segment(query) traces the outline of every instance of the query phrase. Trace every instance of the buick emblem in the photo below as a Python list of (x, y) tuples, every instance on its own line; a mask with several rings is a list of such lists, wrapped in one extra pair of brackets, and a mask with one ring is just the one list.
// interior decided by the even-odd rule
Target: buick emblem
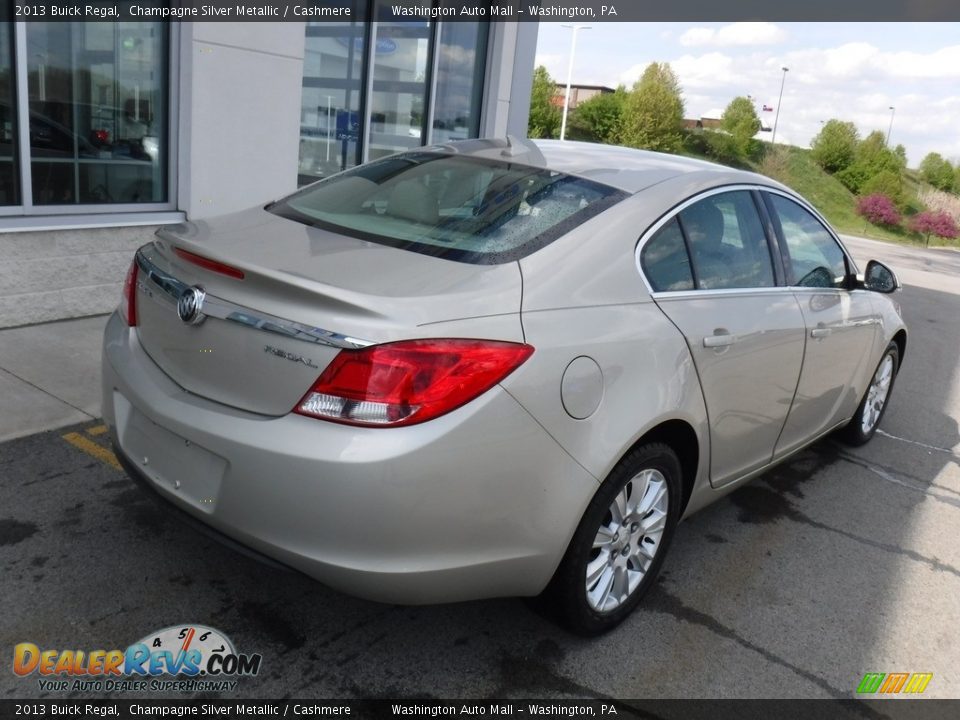
[(197, 286), (193, 286), (184, 291), (181, 295), (177, 303), (177, 312), (180, 319), (183, 323), (192, 325), (199, 324), (205, 317), (201, 312), (205, 296), (205, 292)]

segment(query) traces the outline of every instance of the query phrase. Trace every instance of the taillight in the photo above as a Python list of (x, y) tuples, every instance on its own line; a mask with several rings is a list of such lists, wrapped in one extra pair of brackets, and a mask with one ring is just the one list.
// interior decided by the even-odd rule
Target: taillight
[(417, 424), (450, 412), (484, 393), (522, 364), (533, 352), (533, 346), (509, 342), (461, 339), (432, 339), (395, 342), (356, 350), (341, 350), (293, 411), (300, 414), (341, 423), (371, 427), (393, 427)]
[(244, 279), (245, 275), (243, 271), (239, 269), (218, 261), (210, 259), (180, 248), (174, 248), (175, 254), (187, 261), (211, 271), (237, 279)]
[(135, 259), (131, 264), (126, 275), (123, 288), (123, 295), (120, 307), (121, 315), (130, 327), (134, 327), (138, 325), (136, 302), (136, 290), (138, 275), (138, 267)]

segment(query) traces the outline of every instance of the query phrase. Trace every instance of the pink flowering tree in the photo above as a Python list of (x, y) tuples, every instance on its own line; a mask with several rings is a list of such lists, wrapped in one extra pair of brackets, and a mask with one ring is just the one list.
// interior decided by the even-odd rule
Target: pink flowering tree
[(917, 214), (910, 222), (910, 229), (924, 235), (925, 243), (928, 247), (931, 234), (945, 239), (956, 239), (960, 234), (955, 221), (951, 215), (942, 211), (925, 211)]
[(883, 194), (872, 194), (857, 198), (856, 212), (866, 220), (876, 225), (896, 226), (900, 223), (901, 217), (892, 199)]

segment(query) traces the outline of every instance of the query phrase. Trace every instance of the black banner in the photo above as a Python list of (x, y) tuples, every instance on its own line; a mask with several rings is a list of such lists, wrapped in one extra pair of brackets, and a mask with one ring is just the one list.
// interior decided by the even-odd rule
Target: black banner
[(960, 716), (960, 700), (599, 700), (475, 699), (453, 700), (242, 700), (175, 699), (163, 700), (43, 700), (0, 700), (0, 718), (213, 718), (432, 718), (441, 717), (474, 718), (640, 718), (655, 720), (952, 720)]
[[(456, 2), (452, 0), (388, 0), (378, 8), (378, 21), (525, 21), (548, 22), (728, 21), (751, 20), (780, 21), (960, 21), (960, 4), (952, 0), (850, 0), (838, 3), (834, 0), (805, 0), (799, 3), (777, 3), (766, 0), (732, 0), (722, 3), (711, 0), (687, 0), (681, 3), (666, 3), (659, 0), (581, 0), (503, 0), (499, 2)], [(357, 21), (357, 3), (351, 0), (153, 0), (14, 0), (14, 19), (45, 22), (177, 20), (198, 21), (312, 21), (345, 22)]]

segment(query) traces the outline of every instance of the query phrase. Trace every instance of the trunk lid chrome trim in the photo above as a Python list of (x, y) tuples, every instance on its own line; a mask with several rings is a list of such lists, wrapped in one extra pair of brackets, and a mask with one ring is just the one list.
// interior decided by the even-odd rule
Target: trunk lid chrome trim
[[(293, 339), (305, 341), (341, 349), (357, 349), (373, 345), (373, 341), (358, 338), (322, 328), (309, 326), (295, 321), (268, 314), (209, 294), (204, 294), (201, 310), (202, 316), (212, 317)], [(145, 256), (141, 248), (135, 255), (136, 262), (143, 279), (137, 281), (143, 291), (155, 299), (159, 299), (142, 280), (147, 280), (163, 293), (159, 297), (166, 301), (174, 313), (181, 297), (193, 287), (163, 271)]]

